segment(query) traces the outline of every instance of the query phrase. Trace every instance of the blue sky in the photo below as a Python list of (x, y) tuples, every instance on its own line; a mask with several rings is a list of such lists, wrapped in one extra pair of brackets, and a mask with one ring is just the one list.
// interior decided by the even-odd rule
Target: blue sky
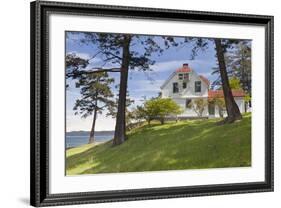
[[(135, 101), (132, 107), (140, 104), (143, 97), (149, 98), (157, 96), (160, 91), (160, 87), (173, 71), (182, 66), (183, 63), (188, 63), (190, 67), (198, 73), (208, 78), (211, 82), (217, 78), (216, 74), (211, 76), (212, 68), (216, 66), (216, 62), (214, 46), (213, 42), (209, 41), (208, 48), (203, 52), (199, 52), (195, 59), (191, 61), (191, 53), (192, 45), (187, 44), (176, 47), (172, 47), (168, 49), (161, 55), (156, 54), (152, 55), (152, 59), (155, 60), (155, 64), (151, 66), (152, 71), (147, 72), (137, 71), (129, 71), (128, 88), (130, 98)], [(87, 118), (82, 118), (78, 115), (74, 115), (73, 107), (76, 99), (80, 97), (80, 90), (74, 86), (76, 80), (66, 80), (70, 87), (66, 92), (66, 123), (67, 131), (84, 130), (89, 131), (91, 126), (92, 118), (91, 116)], [(96, 53), (97, 49), (96, 45), (92, 44), (84, 44), (80, 42), (81, 34), (72, 34), (68, 33), (66, 37), (66, 53), (74, 53), (82, 58), (89, 59)], [(114, 130), (115, 124), (115, 120), (110, 117), (106, 117), (104, 112), (102, 115), (98, 115), (96, 126), (96, 131), (107, 130)], [(103, 63), (100, 56), (98, 56), (91, 60), (87, 68), (88, 69), (95, 67), (100, 67)], [(114, 86), (119, 83), (119, 73), (110, 73), (110, 76), (114, 78), (115, 82), (111, 87), (114, 94), (117, 94), (117, 90)], [(133, 49), (141, 53), (143, 46), (136, 41), (134, 44)], [(159, 45), (163, 45), (163, 44), (160, 38), (156, 37), (155, 40)], [(112, 63), (108, 65), (104, 67), (114, 66)], [(181, 40), (181, 38), (176, 38), (177, 42)]]

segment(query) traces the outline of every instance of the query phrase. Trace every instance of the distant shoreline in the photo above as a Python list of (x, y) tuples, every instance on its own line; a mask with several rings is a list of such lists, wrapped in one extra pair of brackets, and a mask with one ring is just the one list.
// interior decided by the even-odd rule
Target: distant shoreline
[[(91, 143), (95, 146), (108, 142), (109, 141), (96, 141), (93, 143)], [(67, 150), (74, 148), (78, 148), (82, 146), (86, 145), (88, 144), (81, 144), (81, 145), (73, 147), (67, 147), (66, 150)]]
[[(67, 148), (80, 146), (86, 144), (88, 144), (89, 140), (89, 137), (90, 133), (85, 131), (80, 131), (78, 132), (74, 132), (66, 134), (65, 137), (66, 146)], [(94, 137), (94, 141), (98, 144), (101, 142), (103, 142), (111, 140), (113, 137), (114, 139), (114, 131), (103, 131), (101, 132), (95, 132)]]
[[(66, 136), (88, 136), (90, 135), (90, 131), (84, 131), (80, 130), (82, 131), (74, 131), (66, 132)], [(95, 131), (95, 135), (97, 136), (112, 135), (113, 135), (115, 131)]]

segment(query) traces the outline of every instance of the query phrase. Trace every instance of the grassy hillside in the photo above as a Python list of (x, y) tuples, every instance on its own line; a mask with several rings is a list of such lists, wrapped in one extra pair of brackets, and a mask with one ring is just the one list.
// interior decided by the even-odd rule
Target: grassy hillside
[(249, 114), (243, 116), (243, 120), (235, 123), (220, 126), (216, 125), (217, 119), (186, 121), (181, 121), (177, 123), (170, 123), (162, 125), (158, 124), (154, 124), (150, 126), (145, 126), (135, 129), (128, 134), (128, 140), (123, 144), (112, 148), (111, 142), (98, 145), (85, 145), (67, 150), (66, 155), (66, 160), (67, 175), (120, 172), (170, 170), (189, 169), (230, 167), (251, 166), (251, 115)]

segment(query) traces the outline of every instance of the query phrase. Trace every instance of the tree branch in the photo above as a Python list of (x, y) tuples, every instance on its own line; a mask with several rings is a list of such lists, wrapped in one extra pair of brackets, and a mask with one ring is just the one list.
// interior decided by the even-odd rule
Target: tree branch
[(121, 70), (121, 68), (117, 68), (113, 67), (114, 68), (93, 68), (90, 70), (96, 70), (94, 71), (87, 71), (85, 72), (89, 74), (90, 73), (108, 72), (120, 72)]

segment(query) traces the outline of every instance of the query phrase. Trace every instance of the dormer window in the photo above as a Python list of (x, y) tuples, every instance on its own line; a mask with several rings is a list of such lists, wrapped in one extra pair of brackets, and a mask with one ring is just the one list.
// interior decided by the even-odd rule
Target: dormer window
[(185, 80), (189, 80), (189, 74), (187, 73), (186, 72), (183, 76), (184, 81)]
[(178, 79), (181, 80), (189, 80), (189, 74), (187, 73), (181, 73), (179, 74), (178, 75)]
[(183, 79), (183, 74), (178, 74), (178, 79), (181, 80)]

